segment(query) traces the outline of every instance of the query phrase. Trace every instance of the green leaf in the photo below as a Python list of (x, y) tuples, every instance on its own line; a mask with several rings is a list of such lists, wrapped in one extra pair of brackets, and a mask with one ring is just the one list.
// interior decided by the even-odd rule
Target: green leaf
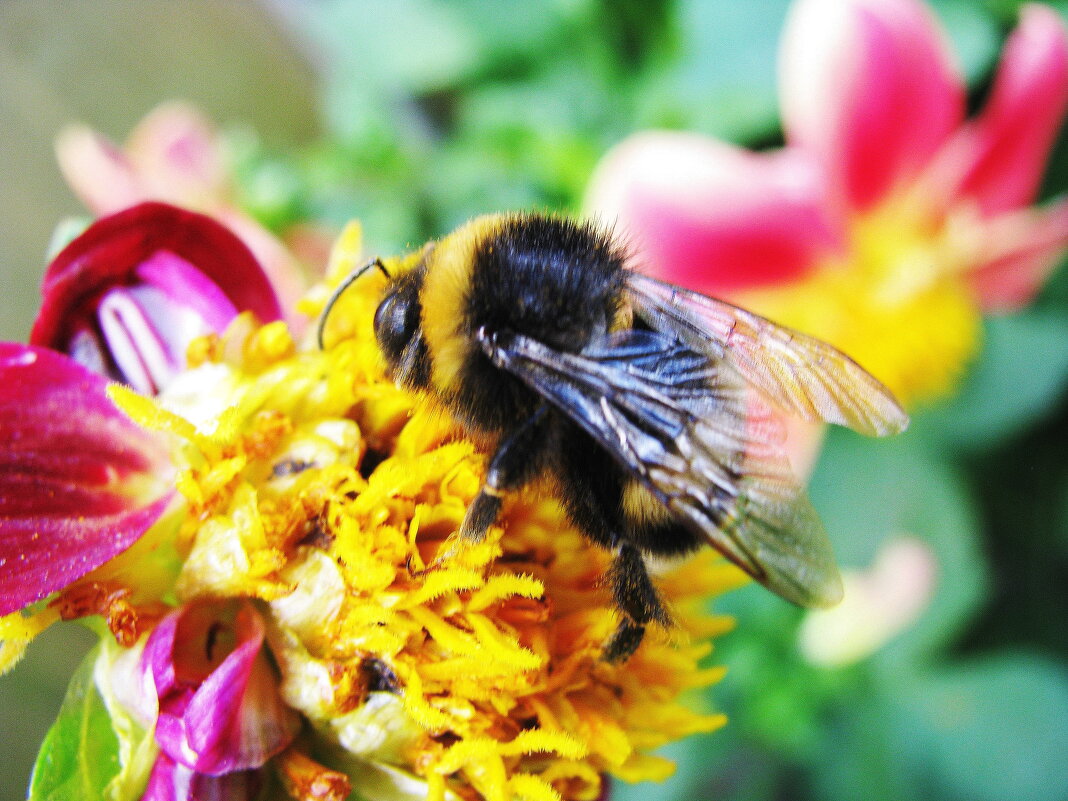
[(916, 773), (931, 776), (938, 787), (930, 797), (976, 801), (1000, 801), (1013, 798), (1034, 801), (1062, 801), (1068, 792), (1068, 676), (1063, 667), (1033, 653), (1000, 654), (946, 669), (911, 683), (904, 702), (911, 717), (899, 735), (913, 742), (913, 755), (922, 762), (911, 766)]
[(989, 74), (995, 63), (999, 49), (1001, 37), (995, 19), (972, 0), (932, 0), (931, 5), (948, 33), (957, 61), (961, 66), (967, 84), (972, 87)]
[[(812, 761), (811, 781), (813, 790), (809, 797), (827, 801), (853, 801), (862, 797), (866, 801), (925, 801), (937, 797), (924, 792), (921, 778), (909, 769), (909, 757), (915, 746), (914, 742), (897, 742), (896, 735), (901, 717), (899, 687), (873, 687), (869, 684), (860, 692), (839, 698), (821, 740), (821, 751)], [(911, 680), (914, 674), (908, 671), (898, 678), (901, 684)]]
[[(1018, 17), (1020, 9), (1031, 0), (984, 0), (983, 5), (992, 13), (997, 16), (1004, 25), (1011, 25), (1015, 23)], [(1047, 0), (1042, 4), (1051, 6), (1064, 16), (1068, 16), (1068, 4), (1063, 0)]]
[(525, 0), (521, 3), (501, 3), (496, 0), (454, 0), (450, 5), (467, 23), (470, 33), (478, 42), (478, 48), (483, 60), (503, 71), (513, 72), (528, 63), (532, 63), (538, 58), (551, 59), (551, 55), (545, 50), (567, 44), (563, 32), (569, 17), (581, 9), (555, 0)]
[(921, 429), (955, 447), (969, 451), (986, 448), (1021, 431), (1050, 410), (1068, 387), (1068, 315), (1063, 312), (1032, 310), (1026, 313), (986, 319), (983, 351), (955, 398), (944, 406), (916, 417), (914, 429)]
[(28, 801), (77, 801), (102, 798), (108, 784), (119, 772), (118, 740), (113, 731), (107, 709), (94, 683), (94, 667), (100, 647), (89, 653), (73, 677), (56, 721), (46, 736), (37, 758), (31, 778)]
[(738, 142), (774, 136), (778, 128), (778, 109), (776, 96), (778, 45), (789, 0), (768, 0), (758, 3), (711, 3), (700, 0), (686, 0), (679, 4), (678, 27), (682, 57), (675, 68), (661, 76), (644, 97), (641, 124), (695, 129), (716, 136)]
[(841, 698), (822, 743), (823, 751), (813, 762), (814, 797), (829, 801), (850, 801), (861, 797), (870, 801), (1003, 801), (1007, 799), (1054, 801), (1064, 798), (1068, 782), (1068, 678), (1063, 667), (1039, 655), (1022, 653), (1001, 653), (936, 669), (902, 670), (867, 685), (862, 692)]
[(472, 70), (478, 59), (477, 41), (468, 22), (453, 7), (421, 0), (399, 0), (389, 3), (379, 3), (362, 0), (351, 2), (331, 1), (307, 5), (290, 19), (315, 43), (318, 53), (325, 56), (329, 69), (328, 79), (335, 83), (376, 86), (386, 91), (427, 91), (457, 80)]

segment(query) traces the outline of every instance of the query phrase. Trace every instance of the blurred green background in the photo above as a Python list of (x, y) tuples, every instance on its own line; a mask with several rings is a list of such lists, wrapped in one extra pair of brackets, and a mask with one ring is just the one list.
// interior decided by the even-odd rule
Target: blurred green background
[[(271, 228), (299, 220), (362, 220), (371, 249), (391, 252), (436, 236), (477, 212), (525, 207), (576, 210), (591, 169), (606, 149), (632, 132), (651, 127), (689, 128), (758, 148), (780, 143), (774, 65), (787, 0), (618, 0), (456, 0), (253, 2), (85, 0), (57, 4), (10, 0), (0, 4), (0, 191), (0, 335), (24, 340), (32, 321), (49, 233), (60, 217), (82, 211), (53, 166), (52, 137), (66, 122), (85, 121), (118, 141), (158, 102), (175, 98), (193, 100), (227, 129), (245, 207)], [(987, 323), (985, 348), (956, 399), (919, 414), (908, 434), (874, 447), (846, 433), (831, 433), (812, 483), (812, 494), (845, 565), (868, 565), (885, 539), (906, 530), (926, 543), (939, 564), (935, 594), (917, 623), (867, 658), (843, 668), (816, 667), (797, 648), (800, 613), (757, 588), (732, 593), (719, 605), (738, 616), (738, 629), (720, 641), (715, 657), (730, 673), (702, 702), (729, 712), (729, 727), (669, 749), (680, 760), (677, 776), (660, 786), (616, 787), (616, 799), (826, 800), (1061, 801), (1068, 796), (1068, 271), (1061, 268), (1031, 308)], [(50, 631), (0, 684), (0, 799), (22, 798), (33, 755), (90, 638), (74, 625)], [(1016, 18), (1016, 0), (933, 2), (953, 42), (977, 102), (984, 94), (1000, 44)], [(1068, 187), (1068, 141), (1061, 135), (1043, 194), (1056, 195)]]

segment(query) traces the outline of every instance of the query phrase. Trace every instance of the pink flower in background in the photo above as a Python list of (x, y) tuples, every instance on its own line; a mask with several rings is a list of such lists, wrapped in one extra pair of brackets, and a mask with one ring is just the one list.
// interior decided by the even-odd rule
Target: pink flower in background
[(280, 319), (282, 312), (272, 286), (249, 249), (230, 231), (207, 216), (161, 203), (145, 202), (98, 220), (54, 257), (45, 274), (42, 288), (43, 302), (31, 334), (30, 343), (66, 353), (94, 371), (128, 384), (143, 394), (153, 395), (164, 389), (175, 374), (185, 367), (187, 347), (194, 338), (209, 333), (221, 333), (240, 311), (252, 311), (262, 323)]
[(589, 213), (613, 224), (632, 242), (643, 268), (670, 281), (736, 300), (781, 322), (832, 341), (879, 377), (908, 404), (947, 393), (978, 346), (981, 313), (1016, 308), (1033, 297), (1068, 242), (1068, 202), (1031, 208), (1068, 99), (1068, 44), (1063, 23), (1052, 9), (1028, 4), (1004, 49), (991, 94), (977, 118), (965, 119), (965, 86), (942, 34), (927, 8), (916, 0), (799, 0), (791, 10), (783, 40), (780, 91), (787, 146), (778, 152), (752, 153), (696, 134), (653, 132), (635, 135), (606, 156), (596, 171), (586, 200)]
[(60, 167), (69, 185), (90, 210), (99, 215), (107, 215), (147, 200), (157, 200), (204, 212), (235, 232), (253, 252), (269, 278), (284, 309), (292, 309), (306, 287), (305, 265), (321, 271), (334, 234), (308, 227), (287, 231), (285, 244), (239, 208), (222, 138), (207, 117), (194, 107), (179, 101), (161, 105), (140, 122), (121, 149), (87, 126), (71, 126), (57, 138), (56, 151)]
[(832, 609), (807, 612), (799, 632), (799, 649), (811, 663), (825, 666), (850, 664), (867, 657), (907, 629), (923, 616), (936, 592), (939, 566), (935, 551), (921, 540), (906, 534), (894, 534), (881, 543), (871, 565), (864, 569), (843, 571), (844, 597), (842, 603)]

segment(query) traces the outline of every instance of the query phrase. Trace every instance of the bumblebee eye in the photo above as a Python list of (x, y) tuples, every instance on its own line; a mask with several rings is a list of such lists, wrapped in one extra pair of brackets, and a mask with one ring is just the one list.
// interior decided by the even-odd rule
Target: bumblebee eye
[(387, 295), (377, 308), (373, 323), (375, 334), (381, 348), (389, 360), (394, 361), (400, 358), (402, 351), (415, 334), (419, 323), (418, 307), (407, 294), (394, 291)]

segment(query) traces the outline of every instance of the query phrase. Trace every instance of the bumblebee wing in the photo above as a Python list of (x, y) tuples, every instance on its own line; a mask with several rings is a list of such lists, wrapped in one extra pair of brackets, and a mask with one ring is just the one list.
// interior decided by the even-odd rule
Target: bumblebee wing
[(630, 330), (615, 333), (580, 354), (561, 352), (522, 335), (479, 333), (482, 347), (495, 364), (513, 374), (578, 424), (653, 494), (683, 525), (700, 535), (735, 564), (782, 597), (803, 606), (826, 606), (840, 600), (841, 586), (830, 543), (806, 495), (797, 484), (778, 445), (778, 434), (770, 409), (758, 401), (734, 372), (672, 337), (652, 331)]
[(778, 405), (807, 420), (837, 423), (874, 437), (903, 431), (910, 420), (888, 390), (852, 359), (825, 342), (784, 327), (738, 307), (631, 271), (627, 279), (627, 295), (637, 315), (656, 330), (673, 334), (694, 349), (730, 364), (746, 381)]

